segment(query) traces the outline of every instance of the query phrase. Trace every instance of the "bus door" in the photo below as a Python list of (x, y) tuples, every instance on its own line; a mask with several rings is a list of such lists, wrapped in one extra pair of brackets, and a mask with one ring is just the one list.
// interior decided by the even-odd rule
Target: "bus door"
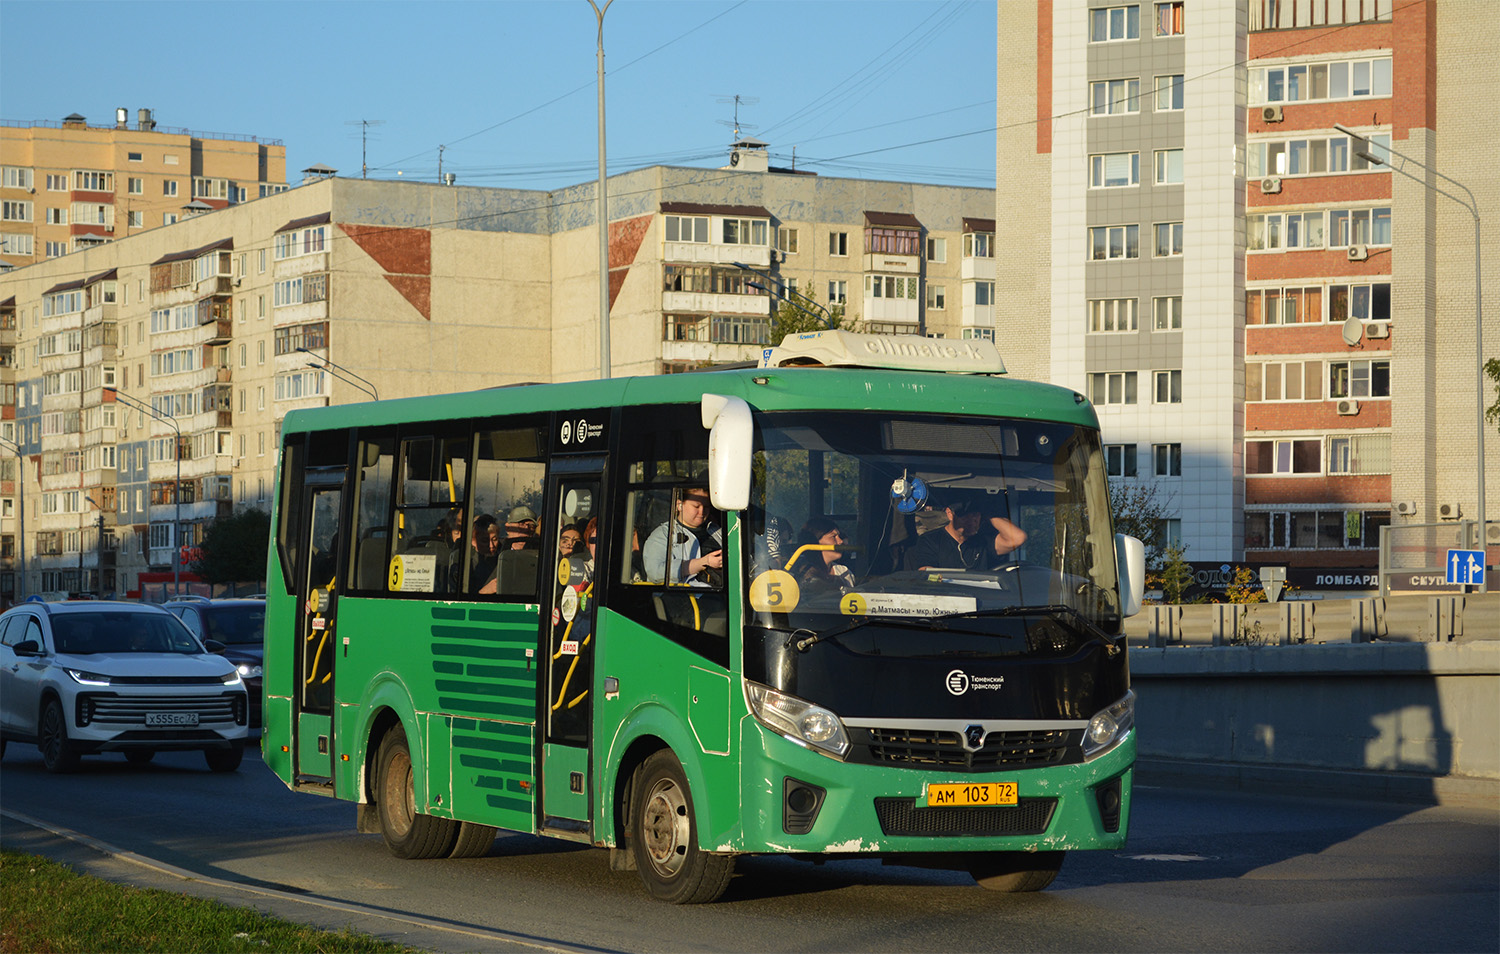
[(339, 524), (342, 504), (342, 470), (337, 474), (319, 474), (309, 468), (301, 502), (305, 540), (305, 572), (298, 582), (297, 605), (297, 666), (294, 702), (296, 777), (303, 782), (331, 782), (333, 762), (332, 716), (334, 701), (334, 669), (339, 650), (336, 626), (338, 550), (340, 546)]
[[(586, 838), (590, 835), (590, 804), (589, 752), (592, 722), (596, 608), (596, 560), (602, 560), (605, 535), (600, 532), (602, 458), (555, 459), (547, 497), (553, 512), (545, 528), (550, 552), (555, 556), (553, 572), (544, 574), (544, 585), (550, 592), (550, 603), (542, 623), (542, 657), (546, 668), (541, 700), (542, 750), (542, 827), (553, 834)], [(597, 564), (602, 577), (603, 562)]]

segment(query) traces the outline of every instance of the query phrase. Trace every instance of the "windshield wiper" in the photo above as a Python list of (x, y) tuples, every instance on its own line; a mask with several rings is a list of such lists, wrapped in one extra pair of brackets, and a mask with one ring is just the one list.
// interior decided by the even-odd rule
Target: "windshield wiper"
[(1116, 638), (1107, 633), (1092, 619), (1071, 605), (1063, 604), (1043, 604), (979, 610), (947, 615), (938, 619), (969, 619), (1040, 615), (1068, 621), (1074, 628), (1090, 638), (1105, 645), (1112, 654), (1118, 651)]
[[(876, 622), (902, 628), (913, 628), (931, 631), (946, 631), (949, 627), (939, 621), (947, 617), (891, 617), (875, 615), (864, 615), (856, 617), (844, 626), (838, 629), (816, 634), (812, 634), (801, 639), (795, 639), (797, 633), (792, 633), (787, 645), (796, 649), (800, 652), (804, 652), (813, 645), (825, 639), (831, 639), (866, 625)], [(804, 629), (797, 632), (808, 632)]]

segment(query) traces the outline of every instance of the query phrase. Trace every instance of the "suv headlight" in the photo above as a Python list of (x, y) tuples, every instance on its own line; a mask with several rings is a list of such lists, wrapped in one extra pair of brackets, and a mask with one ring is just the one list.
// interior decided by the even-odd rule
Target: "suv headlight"
[(830, 710), (747, 679), (745, 685), (751, 713), (764, 725), (793, 742), (814, 748), (840, 758), (850, 749), (850, 742), (840, 719)]
[(111, 682), (110, 676), (77, 669), (66, 669), (67, 674), (76, 682), (82, 685), (93, 686), (109, 686)]
[(226, 685), (237, 686), (244, 684), (240, 672), (236, 670), (223, 676), (222, 680)]
[(1086, 729), (1082, 747), (1085, 761), (1090, 760), (1106, 753), (1123, 741), (1133, 727), (1135, 694), (1128, 690), (1121, 699), (1093, 716)]

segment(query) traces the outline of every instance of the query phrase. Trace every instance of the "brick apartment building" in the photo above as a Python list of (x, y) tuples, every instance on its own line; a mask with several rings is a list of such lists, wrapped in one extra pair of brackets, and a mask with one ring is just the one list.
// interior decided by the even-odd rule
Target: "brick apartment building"
[[(1438, 522), (1474, 513), (1476, 501), (1475, 243), (1468, 210), (1360, 153), (1393, 160), (1391, 148), (1469, 186), (1483, 209), (1496, 209), (1500, 183), (1489, 158), (1498, 129), (1493, 110), (1473, 108), (1500, 94), (1500, 18), (1480, 2), (1407, 0), (1038, 0), (999, 3), (997, 220), (1037, 225), (997, 232), (998, 277), (996, 326), (1013, 369), (1083, 391), (1098, 404), (1112, 476), (1155, 487), (1175, 512), (1163, 529), (1201, 569), (1226, 561), (1286, 565), (1303, 590), (1369, 589), (1381, 525)], [(1500, 346), (1494, 308), (1484, 323), (1488, 356)], [(1500, 518), (1500, 480), (1489, 480), (1487, 512)], [(1490, 302), (1499, 293), (1491, 261), (1482, 276)], [(1030, 52), (1005, 42), (1018, 34), (1038, 37)], [(1500, 459), (1493, 434), (1486, 446), (1488, 475)], [(1486, 224), (1486, 246), (1500, 246), (1493, 213)]]

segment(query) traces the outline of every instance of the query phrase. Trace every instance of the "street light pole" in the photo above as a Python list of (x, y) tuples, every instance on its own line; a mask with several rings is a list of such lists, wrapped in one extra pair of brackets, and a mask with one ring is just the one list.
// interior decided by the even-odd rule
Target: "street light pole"
[(599, 286), (600, 355), (599, 359), (600, 379), (607, 379), (611, 377), (610, 354), (608, 248), (607, 186), (606, 173), (605, 103), (603, 29), (604, 16), (613, 0), (606, 0), (602, 10), (594, 0), (587, 0), (595, 13), (598, 27), (597, 48), (598, 200)]
[[(91, 505), (98, 511), (97, 521), (96, 555), (96, 595), (99, 599), (103, 600), (103, 577), (102, 572), (103, 568), (104, 536), (104, 512), (102, 507), (89, 496), (85, 495), (83, 499)], [(80, 561), (82, 551), (80, 545)]]
[(17, 590), (17, 602), (19, 602), (27, 584), (25, 550), (24, 509), (24, 455), (18, 443), (5, 438), (0, 438), (1, 442), (16, 454), (17, 463), (16, 482), (18, 494), (19, 522), (18, 539), (21, 580)]
[(328, 358), (318, 354), (305, 347), (299, 347), (293, 350), (298, 353), (303, 353), (323, 363), (320, 365), (313, 361), (308, 362), (307, 367), (326, 369), (347, 383), (366, 393), (371, 395), (374, 400), (379, 400), (378, 390), (373, 383), (350, 370), (333, 362)]
[[(1476, 200), (1468, 188), (1456, 180), (1387, 146), (1381, 147), (1394, 156), (1454, 185), (1468, 196), (1467, 201), (1388, 161), (1386, 157), (1374, 154), (1367, 139), (1340, 124), (1334, 124), (1335, 129), (1350, 137), (1354, 154), (1373, 164), (1384, 165), (1431, 190), (1458, 203), (1470, 212), (1473, 220), (1475, 256), (1475, 342), (1477, 426), (1476, 439), (1478, 466), (1476, 478), (1478, 539), (1477, 546), (1482, 555), (1487, 552), (1486, 499), (1485, 472), (1485, 382), (1483, 346), (1481, 259), (1481, 221)], [(1476, 588), (1480, 593), (1488, 589), (1487, 581)]]
[(176, 475), (174, 487), (174, 525), (171, 537), (173, 570), (174, 597), (180, 596), (180, 545), (178, 539), (181, 531), (180, 508), (181, 484), (181, 439), (180, 428), (174, 416), (160, 411), (112, 387), (104, 387), (104, 391), (115, 395), (116, 399), (169, 425), (174, 430), (175, 438), (173, 448), (176, 467)]

